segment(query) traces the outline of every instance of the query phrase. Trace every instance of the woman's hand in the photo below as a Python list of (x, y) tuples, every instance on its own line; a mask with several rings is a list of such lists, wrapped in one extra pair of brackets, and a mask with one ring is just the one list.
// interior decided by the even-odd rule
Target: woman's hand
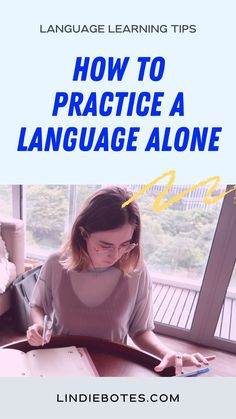
[(176, 371), (176, 375), (177, 375), (181, 374), (183, 365), (184, 366), (193, 366), (200, 367), (203, 365), (209, 365), (209, 361), (214, 360), (215, 356), (213, 355), (209, 356), (205, 356), (200, 353), (187, 354), (183, 354), (172, 351), (170, 351), (166, 353), (159, 365), (154, 368), (155, 372), (160, 372), (167, 367), (174, 366)]
[(44, 344), (49, 342), (51, 336), (50, 335), (46, 335), (44, 342), (43, 339), (42, 332), (43, 334), (43, 328), (40, 324), (36, 323), (31, 326), (28, 329), (26, 334), (29, 344), (33, 346), (41, 346)]
[(191, 366), (200, 367), (203, 365), (208, 365), (211, 360), (215, 359), (214, 355), (209, 356), (205, 356), (200, 353), (186, 354), (179, 353), (172, 350), (164, 344), (161, 341), (153, 331), (148, 330), (134, 337), (133, 340), (137, 346), (146, 351), (158, 357), (162, 356), (163, 357), (159, 365), (154, 368), (155, 372), (160, 372), (167, 367), (175, 367), (176, 375), (181, 374), (183, 365), (184, 367)]

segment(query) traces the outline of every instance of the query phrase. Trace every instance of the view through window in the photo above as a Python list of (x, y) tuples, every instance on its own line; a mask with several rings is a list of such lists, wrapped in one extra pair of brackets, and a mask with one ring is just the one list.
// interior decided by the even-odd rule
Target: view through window
[(1, 216), (7, 217), (11, 217), (12, 215), (12, 186), (10, 185), (0, 185), (0, 210)]
[(44, 259), (52, 252), (60, 248), (67, 237), (70, 227), (79, 210), (86, 199), (92, 192), (98, 189), (99, 185), (90, 186), (90, 185), (75, 186), (63, 185), (28, 185), (26, 188), (26, 203), (25, 208), (27, 253), (28, 257), (34, 257)]
[[(140, 197), (139, 202), (141, 207), (143, 228), (142, 239), (145, 259), (153, 280), (154, 317), (157, 322), (190, 330), (204, 274), (222, 203), (222, 200), (213, 205), (207, 205), (203, 203), (203, 198), (207, 190), (205, 187), (191, 192), (182, 199), (161, 212), (154, 212), (151, 207), (158, 194), (164, 188), (160, 186), (156, 186)], [(165, 199), (169, 199), (191, 186), (190, 185), (172, 187)], [(222, 187), (216, 193), (224, 191), (226, 187)]]

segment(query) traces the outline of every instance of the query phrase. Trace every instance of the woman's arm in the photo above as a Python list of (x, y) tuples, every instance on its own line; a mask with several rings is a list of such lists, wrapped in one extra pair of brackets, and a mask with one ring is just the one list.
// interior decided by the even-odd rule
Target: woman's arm
[(171, 351), (171, 349), (162, 343), (155, 333), (150, 330), (149, 330), (137, 335), (133, 338), (134, 343), (138, 346), (143, 350), (148, 352), (160, 358), (163, 358), (167, 353), (172, 352), (174, 353), (174, 351)]
[[(33, 324), (28, 328), (27, 333), (27, 338), (30, 344), (34, 346), (38, 346), (43, 344), (43, 336), (42, 338), (43, 330), (44, 318), (45, 314), (52, 313), (53, 309), (52, 304), (52, 297), (51, 282), (50, 280), (53, 276), (53, 268), (55, 263), (57, 263), (57, 255), (54, 254), (50, 256), (42, 267), (39, 274), (30, 299), (31, 315), (32, 320)], [(45, 342), (49, 340), (47, 335)]]
[(38, 324), (42, 326), (43, 326), (43, 322), (45, 313), (44, 312), (42, 308), (38, 306), (35, 306), (31, 308), (31, 317), (32, 319), (34, 324)]
[(137, 335), (133, 339), (134, 343), (138, 346), (143, 350), (152, 354), (163, 359), (156, 368), (155, 366), (155, 371), (160, 372), (165, 368), (170, 366), (174, 366), (178, 369), (177, 374), (181, 373), (182, 366), (195, 366), (199, 367), (203, 364), (208, 365), (210, 360), (212, 360), (216, 357), (214, 355), (206, 357), (200, 353), (186, 354), (181, 354), (175, 351), (164, 345), (154, 332), (149, 330)]
[(33, 325), (28, 328), (27, 333), (27, 338), (29, 343), (33, 346), (39, 346), (43, 344), (43, 336), (42, 338), (43, 326), (44, 316), (45, 314), (42, 308), (38, 306), (35, 306), (31, 308), (31, 316), (33, 321)]

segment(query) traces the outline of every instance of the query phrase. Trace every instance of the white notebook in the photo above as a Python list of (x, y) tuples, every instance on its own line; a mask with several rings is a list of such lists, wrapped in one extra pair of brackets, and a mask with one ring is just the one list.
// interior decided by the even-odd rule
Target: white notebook
[(86, 348), (76, 348), (74, 345), (69, 347), (37, 349), (25, 353), (15, 349), (0, 349), (0, 377), (15, 377), (34, 376), (39, 377), (62, 376), (98, 376), (98, 373), (94, 364)]

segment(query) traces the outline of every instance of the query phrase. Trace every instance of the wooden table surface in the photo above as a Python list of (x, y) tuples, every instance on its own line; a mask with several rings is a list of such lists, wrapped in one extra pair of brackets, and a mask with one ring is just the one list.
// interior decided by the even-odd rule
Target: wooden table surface
[[(159, 363), (158, 359), (154, 357), (129, 346), (118, 343), (111, 342), (98, 338), (82, 336), (57, 336), (51, 338), (50, 342), (43, 347), (46, 348), (64, 347), (68, 346), (86, 347), (95, 365), (100, 376), (107, 377), (124, 377), (133, 376), (154, 377), (159, 375), (164, 376), (172, 376), (176, 374), (173, 367), (166, 368), (164, 371), (159, 374), (155, 373), (153, 369)], [(27, 340), (22, 340), (20, 341), (2, 346), (6, 348), (18, 349), (27, 352), (38, 347), (30, 346)]]

